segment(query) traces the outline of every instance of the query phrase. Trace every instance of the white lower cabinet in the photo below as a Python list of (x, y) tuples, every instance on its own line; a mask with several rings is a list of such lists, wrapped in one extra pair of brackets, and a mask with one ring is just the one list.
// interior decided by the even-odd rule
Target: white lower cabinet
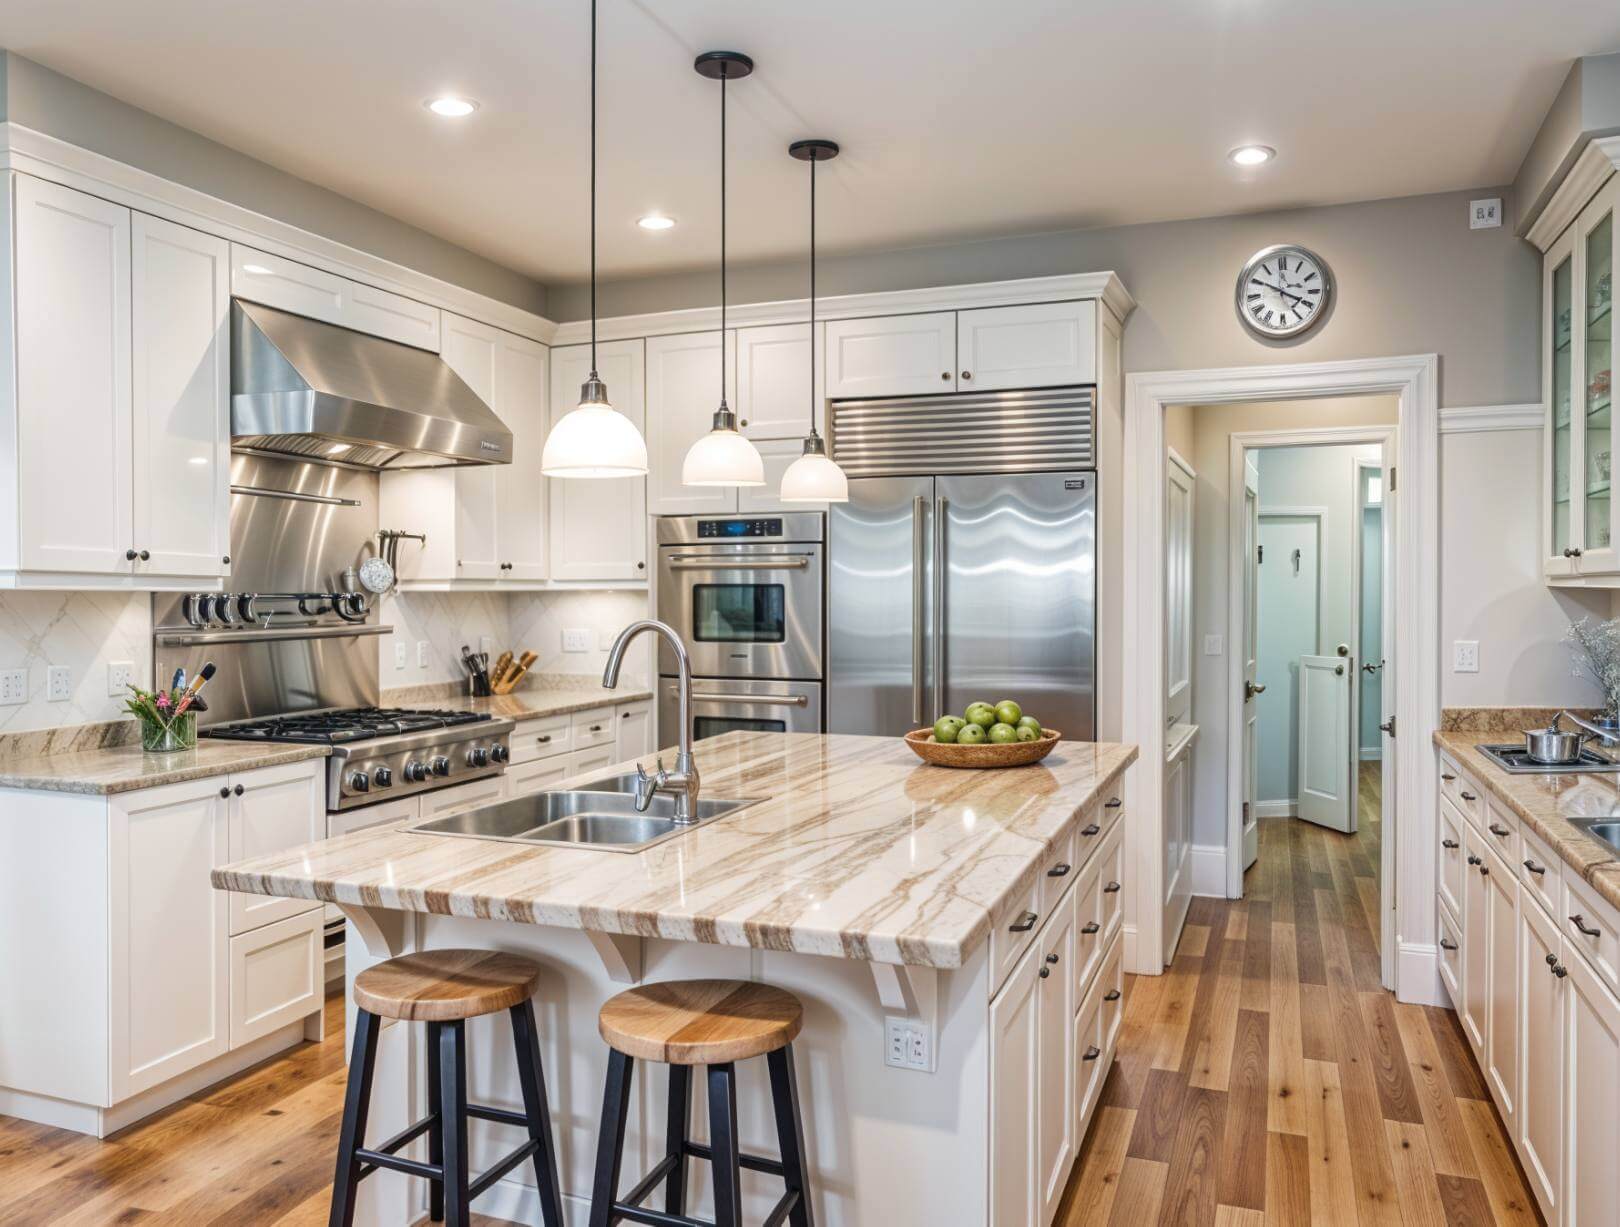
[(230, 1042), (233, 1049), (258, 1040), (320, 1009), (324, 994), (323, 918), (318, 908), (230, 938)]
[(1073, 893), (1048, 923), (1045, 939), (1035, 947), (1039, 959), (1037, 1001), (1038, 1085), (1036, 1089), (1037, 1113), (1037, 1175), (1042, 1224), (1050, 1221), (1063, 1192), (1076, 1151), (1075, 1122), (1076, 1041), (1074, 980), (1065, 970), (1075, 957)]
[(1037, 1157), (1039, 1152), (1040, 1014), (1041, 962), (1037, 947), (1031, 945), (990, 1006), (991, 1039), (990, 1136), (991, 1153), (991, 1202), (993, 1227), (1039, 1227), (1041, 1202)]
[(1465, 1033), (1482, 1068), (1485, 1063), (1489, 1002), (1490, 946), (1490, 914), (1488, 877), (1479, 870), (1485, 864), (1483, 844), (1472, 825), (1463, 831), (1466, 857), (1463, 893), (1463, 971), (1461, 1000), (1458, 1004), (1458, 1013)]
[(617, 760), (615, 746), (610, 742), (600, 746), (574, 751), (567, 756), (567, 777), (580, 776), (604, 770), (614, 764)]
[(1522, 1059), (1522, 1084), (1519, 1097), (1517, 1137), (1525, 1174), (1549, 1222), (1558, 1222), (1561, 1149), (1565, 982), (1567, 975), (1560, 977), (1560, 937), (1557, 927), (1536, 903), (1526, 898), (1522, 903), (1516, 992)]
[[(228, 809), (228, 860), (243, 860), (326, 838), (325, 776), (310, 771), (307, 762), (243, 773), (230, 784), (220, 784), (221, 797)], [(230, 894), (229, 932), (234, 936), (254, 928), (320, 908), (319, 902), (234, 892)]]
[(620, 704), (617, 709), (616, 755), (617, 761), (625, 761), (649, 754), (655, 749), (653, 731), (653, 706), (651, 702)]
[(503, 774), (495, 774), (466, 783), (421, 794), (421, 819), (427, 820), (458, 811), (496, 803), (506, 798), (507, 790)]
[(1486, 940), (1488, 952), (1487, 1029), (1484, 1069), (1486, 1078), (1510, 1136), (1514, 1135), (1517, 1121), (1519, 1088), (1518, 983), (1518, 879), (1493, 851), (1486, 850), (1484, 867), (1489, 916)]
[(533, 760), (515, 767), (509, 767), (504, 774), (506, 798), (510, 799), (545, 791), (554, 788), (568, 777), (567, 754)]
[(1563, 1227), (1591, 1227), (1615, 1223), (1618, 1205), (1615, 1196), (1616, 1140), (1620, 1138), (1620, 1002), (1579, 955), (1569, 951), (1567, 941), (1563, 961), (1566, 968), (1564, 1103)]

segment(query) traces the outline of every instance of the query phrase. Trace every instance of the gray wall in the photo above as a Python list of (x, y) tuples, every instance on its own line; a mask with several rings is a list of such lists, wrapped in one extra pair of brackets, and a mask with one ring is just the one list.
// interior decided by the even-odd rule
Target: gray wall
[(0, 117), (349, 246), (522, 309), (545, 315), (547, 291), (540, 283), (401, 221), (259, 161), (132, 106), (10, 52), (0, 50)]
[(1620, 52), (1602, 56), (1589, 56), (1575, 61), (1523, 160), (1513, 183), (1514, 195), (1521, 205), (1521, 231), (1538, 213), (1591, 138), (1620, 132)]
[[(1466, 222), (1469, 198), (1508, 193), (1496, 188), (1332, 207), (1019, 237), (822, 258), (819, 284), (830, 295), (1106, 270), (1116, 270), (1141, 305), (1124, 330), (1124, 364), (1127, 371), (1195, 368), (1435, 352), (1441, 355), (1441, 403), (1454, 406), (1538, 401), (1539, 256), (1514, 234), (1511, 219), (1500, 229), (1470, 231)], [(1263, 246), (1284, 241), (1301, 242), (1323, 256), (1338, 277), (1338, 302), (1312, 335), (1289, 346), (1269, 345), (1252, 338), (1235, 319), (1232, 292), (1243, 260)], [(603, 317), (711, 305), (717, 300), (714, 272), (705, 271), (604, 285), (600, 299)], [(733, 303), (802, 298), (805, 273), (802, 259), (782, 264), (734, 268), (730, 278)], [(589, 310), (588, 287), (552, 285), (549, 296), (550, 315), (559, 320), (585, 318)]]

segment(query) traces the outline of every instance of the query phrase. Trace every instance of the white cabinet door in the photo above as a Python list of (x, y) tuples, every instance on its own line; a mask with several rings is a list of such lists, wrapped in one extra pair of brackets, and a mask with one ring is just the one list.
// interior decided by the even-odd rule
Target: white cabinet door
[(760, 440), (755, 444), (763, 460), (764, 485), (757, 487), (742, 487), (737, 490), (737, 510), (742, 514), (800, 511), (819, 511), (826, 507), (826, 503), (783, 503), (779, 497), (783, 474), (789, 466), (803, 454), (803, 442), (802, 438)]
[(279, 309), (436, 352), (441, 348), (440, 312), (437, 308), (305, 265), (234, 243), (231, 248), (231, 288), (234, 295)]
[(1068, 969), (1075, 956), (1075, 912), (1072, 891), (1048, 922), (1043, 940), (1036, 947), (1040, 957), (1038, 997), (1037, 1172), (1041, 1201), (1041, 1224), (1050, 1223), (1066, 1186), (1075, 1151), (1077, 1052), (1073, 1021), (1077, 1004), (1073, 976)]
[(496, 490), (497, 552), (500, 566), (499, 577), (509, 581), (537, 581), (548, 575), (547, 482), (540, 469), (547, 430), (548, 360), (546, 347), (511, 333), (499, 332), (496, 349), (495, 398), (491, 405), (513, 435), (513, 462), (492, 468)]
[(1040, 947), (1032, 944), (991, 1003), (990, 1137), (992, 1150), (990, 1168), (991, 1227), (1040, 1227), (1041, 1200), (1037, 1169), (1038, 1123), (1038, 1079), (1040, 1075), (1040, 990), (1046, 982), (1040, 979), (1039, 970), (1044, 967)]
[(138, 212), (132, 216), (133, 442), (133, 545), (150, 556), (136, 560), (135, 573), (216, 578), (228, 574), (230, 433), (229, 316), (229, 244), (224, 240)]
[[(313, 760), (236, 774), (218, 786), (223, 800), (228, 798), (229, 860), (238, 861), (271, 854), (326, 838), (324, 760)], [(229, 932), (234, 935), (320, 907), (319, 901), (230, 892)]]
[(230, 1046), (236, 1049), (321, 1009), (324, 994), (323, 917), (319, 911), (312, 911), (252, 930), (230, 939)]
[(650, 753), (655, 749), (652, 730), (653, 706), (650, 702), (619, 704), (616, 715), (617, 729), (615, 752), (617, 761), (627, 761)]
[(1458, 1011), (1465, 1033), (1481, 1066), (1485, 1063), (1490, 967), (1490, 897), (1487, 876), (1480, 873), (1486, 852), (1474, 827), (1470, 825), (1464, 830), (1465, 864), (1465, 883), (1463, 889), (1462, 998)]
[(121, 794), (109, 798), (109, 872), (111, 1092), (116, 1103), (225, 1053), (229, 1047), (226, 894), (213, 889), (209, 871), (229, 861), (225, 802), (218, 795), (220, 780), (216, 778)]
[(1095, 383), (1096, 379), (1096, 302), (1088, 300), (969, 310), (958, 313), (957, 356), (957, 388), (962, 391), (1013, 389)]
[(1559, 929), (1529, 898), (1521, 899), (1520, 956), (1516, 990), (1523, 1069), (1519, 1097), (1518, 1141), (1525, 1174), (1549, 1222), (1557, 1222), (1560, 1197), (1561, 1150), (1565, 979), (1556, 974), (1561, 954)]
[(1616, 1139), (1620, 1137), (1620, 1003), (1579, 955), (1566, 948), (1561, 960), (1568, 972), (1566, 981), (1564, 1115), (1565, 1162), (1562, 1187), (1564, 1227), (1608, 1227), (1616, 1221), (1615, 1156)]
[(566, 755), (535, 760), (518, 766), (509, 766), (503, 775), (505, 782), (505, 798), (510, 799), (548, 790), (555, 787), (569, 775)]
[(830, 321), (826, 326), (826, 396), (834, 398), (909, 396), (956, 391), (956, 312), (935, 313)]
[[(738, 493), (734, 487), (688, 487), (680, 481), (685, 455), (695, 441), (712, 429), (712, 418), (719, 405), (722, 363), (720, 333), (713, 331), (648, 338), (646, 345), (646, 397), (650, 511), (657, 515), (723, 513), (736, 510)], [(735, 331), (728, 331), (724, 367), (728, 402), (735, 405)]]
[(1482, 1065), (1505, 1125), (1512, 1137), (1517, 1127), (1519, 1079), (1517, 946), (1519, 933), (1517, 909), (1518, 884), (1516, 876), (1492, 849), (1485, 853), (1487, 896), (1490, 916), (1487, 941), (1489, 953), (1486, 1059)]
[(132, 512), (130, 212), (123, 207), (23, 174), (14, 175), (14, 236), (18, 506), (21, 568), (28, 570), (130, 575), (134, 545)]
[[(566, 580), (647, 579), (647, 477), (613, 479), (575, 479), (550, 481), (551, 557), (553, 579)], [(606, 385), (614, 408), (625, 415), (646, 438), (645, 387), (646, 363), (644, 341), (639, 339), (599, 344), (597, 352), (598, 372)], [(590, 371), (590, 346), (572, 346), (553, 349), (551, 356), (550, 420), (553, 426), (578, 405), (580, 390)]]
[(567, 775), (571, 777), (595, 773), (613, 765), (617, 761), (615, 743), (610, 740), (606, 744), (588, 749), (576, 750), (567, 756)]
[(505, 799), (505, 785), (502, 775), (492, 775), (470, 782), (421, 794), (421, 814), (423, 821), (460, 810), (493, 804)]
[[(497, 474), (493, 465), (457, 468), (448, 473), (437, 475), (454, 483), (455, 578), (462, 580), (493, 580), (502, 576), (497, 539)], [(446, 312), (443, 321), (443, 360), (500, 416), (496, 406), (498, 353), (502, 335), (500, 330)]]
[[(816, 363), (814, 389), (811, 384), (812, 364), (809, 323), (737, 329), (737, 405), (741, 432), (753, 439), (802, 439), (809, 431), (814, 406), (816, 421), (825, 435), (825, 362)], [(817, 322), (815, 352), (818, 359), (824, 355), (826, 324)]]
[(1470, 867), (1466, 864), (1463, 846), (1463, 833), (1465, 821), (1448, 799), (1442, 796), (1437, 809), (1440, 840), (1438, 882), (1438, 894), (1456, 917), (1463, 915), (1463, 893), (1466, 875)]

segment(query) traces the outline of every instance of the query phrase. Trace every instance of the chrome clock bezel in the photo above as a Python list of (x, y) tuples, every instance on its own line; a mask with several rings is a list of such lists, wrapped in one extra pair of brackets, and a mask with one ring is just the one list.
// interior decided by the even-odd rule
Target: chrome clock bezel
[[(1241, 323), (1253, 335), (1264, 340), (1288, 340), (1305, 334), (1317, 326), (1328, 313), (1335, 293), (1335, 282), (1330, 266), (1315, 252), (1297, 243), (1282, 243), (1265, 247), (1250, 257), (1241, 268), (1234, 287), (1234, 308)], [(1295, 254), (1311, 262), (1321, 275), (1323, 292), (1317, 309), (1300, 322), (1281, 329), (1270, 328), (1256, 321), (1245, 307), (1245, 291), (1247, 282), (1261, 263), (1284, 254)]]

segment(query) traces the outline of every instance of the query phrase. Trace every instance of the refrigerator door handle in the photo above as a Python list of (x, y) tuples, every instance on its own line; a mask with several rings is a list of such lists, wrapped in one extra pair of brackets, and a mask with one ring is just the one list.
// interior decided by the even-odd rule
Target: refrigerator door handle
[(933, 669), (935, 682), (935, 709), (941, 713), (946, 712), (945, 647), (945, 624), (946, 526), (949, 504), (948, 498), (938, 497), (935, 503), (934, 560), (934, 584), (935, 590), (933, 635), (932, 640)]
[(926, 499), (920, 495), (913, 498), (912, 619), (912, 693), (914, 726), (921, 726), (924, 721), (924, 707), (925, 629), (923, 620), (925, 603), (925, 531)]

